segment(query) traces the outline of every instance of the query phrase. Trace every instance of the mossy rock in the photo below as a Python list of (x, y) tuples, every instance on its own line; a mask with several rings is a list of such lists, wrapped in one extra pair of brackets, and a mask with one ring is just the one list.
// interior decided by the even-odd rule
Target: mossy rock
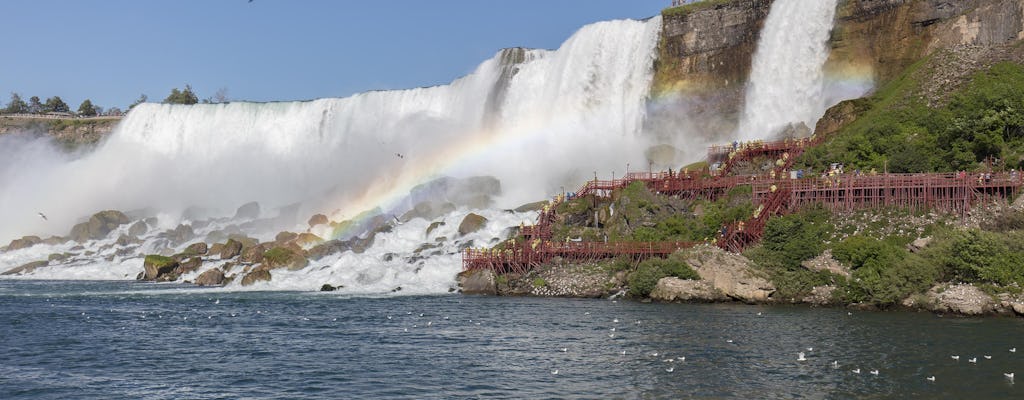
[(144, 270), (143, 280), (155, 280), (161, 276), (172, 272), (179, 264), (179, 262), (173, 258), (152, 254), (146, 256), (144, 262)]
[(181, 253), (189, 256), (201, 256), (206, 255), (209, 249), (208, 245), (204, 242), (198, 242), (190, 245)]
[(88, 221), (75, 225), (72, 229), (69, 235), (71, 239), (81, 243), (90, 240), (95, 240), (104, 238), (112, 231), (121, 225), (129, 223), (130, 219), (122, 212), (114, 210), (105, 210), (92, 215)]
[(275, 236), (274, 242), (279, 244), (283, 244), (291, 241), (297, 238), (298, 234), (291, 232), (286, 231), (282, 231)]
[(254, 264), (263, 262), (264, 258), (264, 253), (269, 249), (275, 247), (273, 243), (263, 243), (255, 246), (243, 248), (239, 261), (245, 263), (250, 263)]
[(270, 281), (272, 278), (270, 271), (265, 268), (258, 268), (247, 274), (242, 280), (241, 283), (242, 286), (249, 286), (258, 282), (265, 281)]
[(458, 230), (461, 237), (478, 231), (484, 227), (488, 221), (485, 217), (479, 215), (474, 213), (469, 213), (460, 224)]
[(279, 246), (266, 251), (263, 255), (263, 263), (266, 268), (270, 270), (281, 268), (286, 268), (289, 270), (298, 270), (304, 268), (308, 265), (308, 260), (302, 255), (289, 248)]
[(137, 221), (129, 227), (128, 234), (129, 236), (137, 238), (138, 237), (144, 235), (148, 232), (148, 228), (147, 224), (143, 221)]
[(215, 268), (206, 271), (199, 275), (196, 279), (194, 283), (199, 286), (216, 286), (224, 284), (225, 280), (225, 274), (219, 269)]
[(47, 266), (50, 262), (46, 260), (41, 260), (28, 263), (4, 272), (0, 275), (14, 275), (26, 273), (30, 273), (38, 268)]
[(309, 219), (308, 224), (311, 228), (316, 226), (321, 225), (329, 224), (329, 218), (323, 214), (316, 214)]
[(240, 255), (242, 251), (243, 245), (241, 242), (234, 239), (230, 239), (224, 244), (220, 254), (220, 259), (230, 259), (236, 257)]
[(431, 223), (426, 230), (425, 234), (429, 237), (431, 233), (439, 227), (444, 226), (447, 224), (443, 221), (436, 221), (432, 223)]
[(7, 247), (7, 251), (12, 251), (31, 247), (38, 244), (42, 243), (43, 241), (40, 237), (36, 236), (25, 236), (21, 238), (13, 240), (10, 243)]

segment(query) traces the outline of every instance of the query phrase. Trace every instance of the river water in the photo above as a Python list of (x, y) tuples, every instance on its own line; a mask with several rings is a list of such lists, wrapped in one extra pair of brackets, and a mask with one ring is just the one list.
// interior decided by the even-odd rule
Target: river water
[[(908, 312), (867, 312), (788, 306), (644, 304), (628, 301), (482, 297), (452, 295), (357, 298), (314, 292), (230, 292), (173, 285), (129, 282), (0, 281), (0, 399), (362, 398), (813, 398), (1022, 398), (1024, 390), (1002, 375), (1008, 371), (1024, 372), (1024, 320), (1008, 318), (967, 318)], [(807, 361), (796, 360), (802, 350)]]

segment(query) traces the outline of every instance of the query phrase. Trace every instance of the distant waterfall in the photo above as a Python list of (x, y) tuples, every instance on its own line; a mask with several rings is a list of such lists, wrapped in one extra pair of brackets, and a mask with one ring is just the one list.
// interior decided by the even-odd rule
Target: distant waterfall
[(825, 104), (825, 87), (823, 67), (829, 55), (828, 38), (834, 22), (837, 0), (775, 0), (765, 23), (754, 59), (747, 89), (745, 106), (737, 136), (742, 140), (765, 138), (790, 123), (802, 122), (812, 129), (829, 105)]

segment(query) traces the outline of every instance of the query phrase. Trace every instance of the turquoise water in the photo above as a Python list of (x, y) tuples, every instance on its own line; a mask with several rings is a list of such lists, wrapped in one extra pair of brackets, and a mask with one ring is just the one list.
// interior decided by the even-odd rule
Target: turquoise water
[[(781, 306), (644, 304), (626, 301), (449, 296), (368, 298), (347, 298), (325, 293), (271, 292), (223, 292), (182, 286), (119, 282), (0, 281), (0, 399), (364, 398), (834, 398), (1022, 398), (1024, 391), (1002, 375), (1011, 371), (1024, 372), (1024, 320), (1009, 318), (966, 318), (907, 312), (849, 312), (845, 310)], [(802, 350), (807, 361), (796, 361)]]

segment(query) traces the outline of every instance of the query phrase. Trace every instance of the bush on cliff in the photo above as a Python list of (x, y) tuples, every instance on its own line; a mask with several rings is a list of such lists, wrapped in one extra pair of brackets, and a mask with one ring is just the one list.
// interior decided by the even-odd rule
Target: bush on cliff
[(1002, 233), (989, 232), (978, 230), (944, 232), (936, 237), (936, 242), (923, 253), (940, 266), (947, 279), (973, 283), (989, 283), (999, 285), (1024, 284), (1024, 232), (1017, 231)]
[(682, 279), (689, 279), (696, 280), (701, 278), (683, 259), (681, 255), (677, 254), (673, 254), (668, 259), (652, 258), (644, 261), (640, 263), (635, 271), (629, 275), (628, 280), (629, 290), (629, 294), (635, 297), (647, 297), (651, 292), (661, 278), (668, 277), (676, 277)]

